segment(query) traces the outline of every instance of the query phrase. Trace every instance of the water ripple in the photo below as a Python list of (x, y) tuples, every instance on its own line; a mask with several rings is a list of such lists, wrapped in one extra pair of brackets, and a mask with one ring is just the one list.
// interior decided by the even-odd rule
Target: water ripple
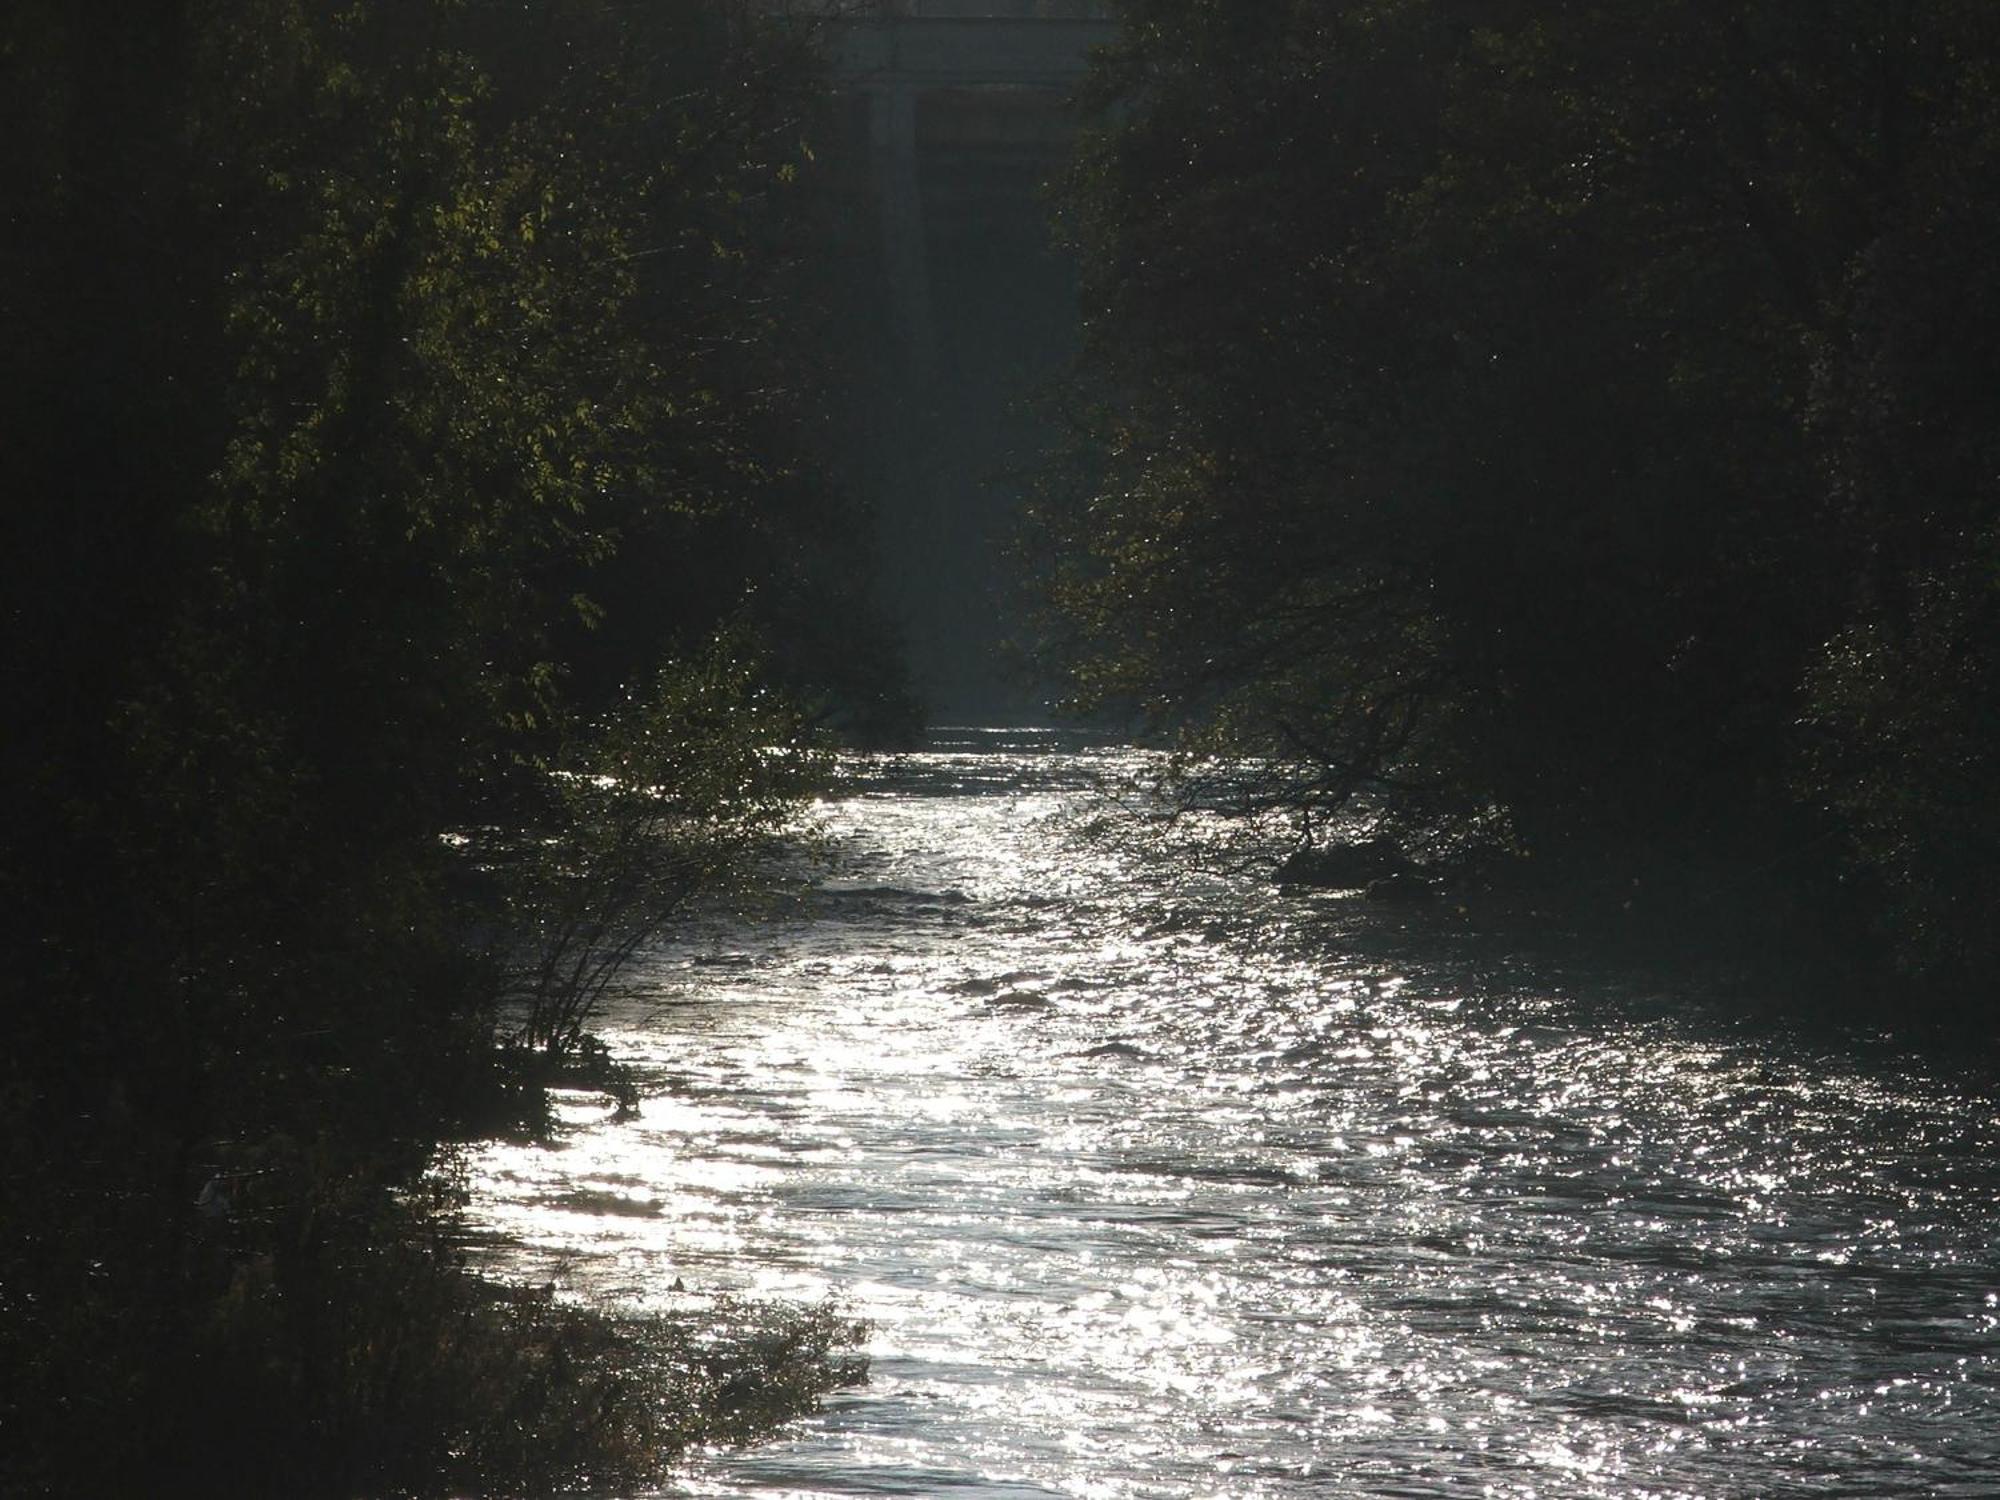
[(1118, 832), (1106, 791), (1143, 766), (1134, 751), (1092, 751), (1027, 732), (967, 732), (923, 755), (855, 762), (848, 792), (826, 808), (838, 862), (811, 900), (748, 920), (718, 915), (644, 961), (607, 1031), (649, 1085), (630, 1119), (588, 1094), (564, 1098), (552, 1147), (491, 1146), (475, 1162), (476, 1208), (500, 1268), (583, 1296), (667, 1306), (730, 1293), (839, 1297), (874, 1324), (873, 1382), (775, 1446), (705, 1460), (666, 1492), (681, 1496), (1262, 1497), (1991, 1496), (2000, 1467), (2000, 1248), (1991, 1232), (2000, 1170), (2000, 1091), (1881, 1050), (1751, 1035), (1673, 1002), (1539, 974), (1515, 955), (1469, 954), (1412, 926), (1399, 953), (1352, 899), (1280, 896), (1253, 870), (1197, 865)]

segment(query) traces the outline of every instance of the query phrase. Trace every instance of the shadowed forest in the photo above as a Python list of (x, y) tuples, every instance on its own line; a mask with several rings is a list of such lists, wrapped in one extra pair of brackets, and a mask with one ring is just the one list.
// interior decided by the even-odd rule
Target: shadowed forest
[(865, 526), (821, 474), (803, 176), (825, 87), (811, 45), (733, 4), (225, 4), (14, 5), (0, 24), (4, 110), (5, 578), (8, 814), (0, 873), (16, 936), (0, 1097), (7, 1237), (0, 1261), (0, 1487), (11, 1493), (425, 1493), (611, 1476), (797, 1405), (829, 1365), (759, 1371), (494, 1297), (455, 1269), (447, 1176), (427, 1175), (438, 1139), (535, 1126), (546, 1082), (592, 1068), (583, 1017), (623, 955), (786, 833), (820, 770), (811, 724), (836, 718), (857, 736), (900, 730), (912, 713), (866, 599)]
[[(506, 1495), (643, 1480), (690, 1446), (761, 1433), (854, 1376), (850, 1329), (824, 1308), (745, 1312), (742, 1329), (599, 1318), (468, 1274), (448, 1142), (541, 1128), (551, 1084), (626, 1087), (589, 1025), (622, 963), (706, 896), (756, 889), (801, 844), (834, 747), (904, 742), (921, 724), (878, 593), (870, 499), (842, 483), (841, 312), (823, 251), (844, 231), (826, 186), (831, 90), (812, 32), (731, 0), (161, 0), (125, 6), (17, 0), (0, 21), (0, 592), (7, 699), (0, 874), (12, 943), (0, 1085), (0, 1481), (7, 1494)], [(2000, 16), (1986, 0), (1606, 4), (1449, 0), (1117, 0), (1124, 38), (1097, 58), (1054, 211), (1080, 270), (1084, 353), (1050, 402), (1060, 433), (1026, 511), (1020, 562), (1041, 604), (1037, 665), (1079, 717), (1178, 744), (1182, 791), (1294, 819), (1293, 877), (1345, 885), (1392, 873), (1424, 896), (1755, 970), (1802, 1005), (1993, 1038), (2000, 874)], [(1345, 859), (1357, 812), (1373, 832), (1366, 868)]]
[(1443, 848), (1471, 893), (1490, 884), (1656, 950), (1720, 945), (1813, 972), (1802, 1004), (1826, 1005), (1829, 977), (1865, 971), (1869, 1007), (1948, 1018), (1990, 1036), (2000, 878), (2000, 259), (2000, 13), (1978, 3), (1739, 4), (1273, 3), (1127, 0), (1125, 41), (1100, 62), (1089, 100), (1098, 117), (1061, 196), (1085, 278), (1086, 368), (1063, 408), (1072, 440), (1037, 509), (1054, 640), (1085, 703), (1120, 703), (1193, 728), (1190, 752), (1268, 757), (1270, 777), (1240, 794), (1296, 809), (1308, 851), (1329, 814), (1367, 795), (1404, 846)]

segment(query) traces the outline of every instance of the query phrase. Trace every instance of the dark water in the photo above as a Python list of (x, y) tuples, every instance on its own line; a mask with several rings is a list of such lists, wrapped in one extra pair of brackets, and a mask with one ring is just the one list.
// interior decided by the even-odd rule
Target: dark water
[(874, 1324), (871, 1383), (773, 1445), (695, 1465), (666, 1494), (788, 1496), (2000, 1496), (2000, 1089), (1876, 1047), (1791, 1041), (1573, 978), (1560, 986), (1449, 935), (1383, 943), (1383, 917), (1342, 896), (1280, 897), (1258, 870), (1209, 869), (1121, 835), (1100, 787), (1140, 768), (1135, 752), (1077, 751), (1037, 735), (968, 734), (917, 757), (857, 764), (851, 791), (825, 809), (837, 860), (815, 897), (752, 922), (717, 919), (648, 960), (608, 1032), (649, 1081), (640, 1116), (619, 1123), (591, 1096), (573, 1098), (554, 1149), (493, 1148), (476, 1163), (480, 1214), (515, 1243), (508, 1266), (584, 1297), (665, 1307), (730, 1293), (841, 1301)]

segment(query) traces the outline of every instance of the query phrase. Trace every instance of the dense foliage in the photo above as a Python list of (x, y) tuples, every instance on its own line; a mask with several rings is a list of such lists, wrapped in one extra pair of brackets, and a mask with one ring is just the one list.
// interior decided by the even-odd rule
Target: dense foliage
[(1903, 962), (1966, 993), (1992, 984), (2000, 802), (1994, 554), (2000, 499), (2000, 13), (1978, 0), (1867, 0), (1818, 6), (1387, 0), (1122, 0), (1126, 37), (1096, 68), (1092, 128), (1063, 200), (1084, 268), (1089, 355), (1075, 397), (1077, 440), (1039, 508), (1056, 639), (1085, 701), (1134, 703), (1193, 728), (1193, 747), (1268, 756), (1292, 769), (1287, 796), (1309, 816), (1382, 788), (1405, 816), (1499, 830), (1513, 853), (1585, 869), (1620, 893), (1640, 878), (1700, 903), (1829, 913), (1866, 906)]
[[(483, 1473), (479, 1430), (384, 1433), (385, 1416), (422, 1387), (462, 1386), (491, 1313), (450, 1272), (449, 1226), (411, 1195), (441, 1133), (531, 1109), (531, 1090), (512, 1100), (493, 1044), (509, 974), (547, 964), (550, 923), (601, 960), (786, 825), (814, 769), (797, 713), (780, 708), (751, 662), (799, 658), (776, 627), (819, 606), (854, 616), (825, 539), (858, 531), (813, 476), (809, 378), (785, 319), (806, 133), (821, 90), (810, 48), (732, 0), (502, 4), (466, 0), (20, 0), (0, 20), (0, 475), (7, 816), (0, 825), (0, 886), (13, 934), (0, 1062), (0, 1487), (11, 1493), (281, 1493), (443, 1487)], [(573, 904), (606, 855), (655, 855), (668, 875), (627, 885), (616, 921), (539, 912), (497, 944), (462, 829), (530, 827)], [(795, 695), (843, 695), (857, 722), (895, 707), (892, 674), (880, 661), (788, 672)], [(602, 964), (535, 990), (560, 1026), (521, 1022), (546, 1055), (577, 1048)], [(494, 1390), (486, 1419), (516, 1435), (562, 1393)], [(564, 798), (551, 789), (619, 775), (633, 797)], [(550, 878), (517, 860), (500, 874), (518, 897)]]

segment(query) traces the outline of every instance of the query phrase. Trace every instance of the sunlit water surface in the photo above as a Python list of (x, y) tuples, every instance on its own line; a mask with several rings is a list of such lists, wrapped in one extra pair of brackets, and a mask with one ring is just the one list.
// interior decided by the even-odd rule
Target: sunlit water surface
[(1112, 837), (1100, 783), (1137, 769), (1133, 752), (1071, 750), (1050, 736), (965, 733), (916, 756), (857, 764), (847, 792), (825, 809), (836, 855), (816, 894), (751, 921), (712, 919), (649, 958), (605, 1030), (647, 1082), (638, 1117), (620, 1121), (594, 1096), (570, 1097), (552, 1147), (491, 1147), (475, 1161), (476, 1214), (502, 1242), (501, 1268), (601, 1302), (671, 1308), (729, 1292), (812, 1301), (831, 1295), (872, 1325), (870, 1382), (765, 1448), (704, 1458), (664, 1493), (691, 1496), (1993, 1496), (2000, 1493), (1999, 1090), (1872, 1047), (1787, 1041), (1602, 984), (1541, 976), (1450, 930), (1408, 933), (1347, 895), (1280, 896), (1262, 870), (1199, 869)]

